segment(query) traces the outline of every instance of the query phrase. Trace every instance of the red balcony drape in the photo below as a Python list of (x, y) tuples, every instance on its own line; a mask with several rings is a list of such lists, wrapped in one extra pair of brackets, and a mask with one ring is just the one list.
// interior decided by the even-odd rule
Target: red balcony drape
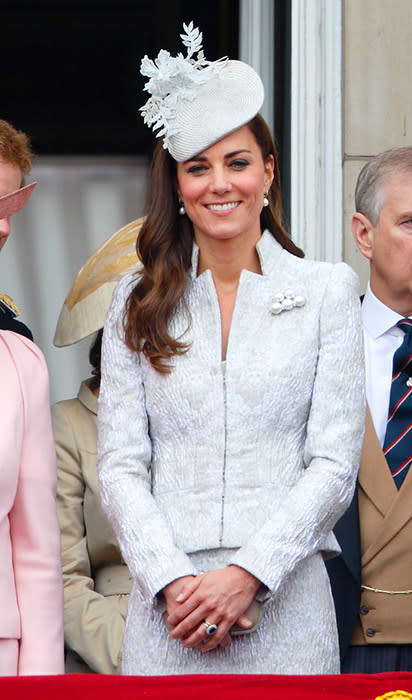
[(147, 677), (90, 675), (75, 675), (38, 677), (0, 678), (0, 700), (183, 700), (348, 700), (372, 700), (387, 693), (399, 690), (412, 695), (412, 673), (386, 673), (371, 675), (310, 676), (229, 675), (206, 675)]

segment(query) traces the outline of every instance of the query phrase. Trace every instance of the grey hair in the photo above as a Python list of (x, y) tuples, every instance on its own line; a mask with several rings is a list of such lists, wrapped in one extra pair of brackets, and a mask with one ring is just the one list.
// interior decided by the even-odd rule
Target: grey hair
[(355, 190), (355, 201), (356, 211), (360, 212), (366, 216), (374, 227), (378, 222), (383, 201), (385, 180), (395, 171), (412, 175), (412, 146), (406, 146), (404, 147), (398, 147), (387, 150), (370, 159), (363, 167), (359, 174)]

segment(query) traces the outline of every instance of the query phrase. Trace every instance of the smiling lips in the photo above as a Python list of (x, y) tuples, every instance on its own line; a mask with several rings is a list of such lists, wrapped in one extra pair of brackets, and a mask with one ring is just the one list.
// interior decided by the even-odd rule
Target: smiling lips
[(239, 201), (235, 202), (230, 202), (219, 204), (209, 204), (205, 206), (210, 210), (219, 212), (220, 211), (226, 211), (231, 210), (239, 206), (240, 202)]

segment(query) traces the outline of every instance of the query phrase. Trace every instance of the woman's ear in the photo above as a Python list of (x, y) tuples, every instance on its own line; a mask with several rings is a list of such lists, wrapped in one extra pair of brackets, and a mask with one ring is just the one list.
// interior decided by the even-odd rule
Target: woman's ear
[(359, 250), (363, 256), (370, 260), (372, 259), (373, 239), (373, 226), (367, 217), (363, 214), (357, 211), (352, 218), (352, 232), (356, 243)]
[(269, 154), (265, 161), (265, 191), (269, 191), (270, 188), (273, 181), (274, 173), (274, 158), (272, 154)]

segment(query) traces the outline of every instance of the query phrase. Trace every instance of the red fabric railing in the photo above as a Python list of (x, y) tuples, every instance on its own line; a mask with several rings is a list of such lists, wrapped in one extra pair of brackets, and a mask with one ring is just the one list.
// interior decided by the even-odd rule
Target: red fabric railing
[(381, 695), (399, 690), (412, 694), (412, 673), (388, 673), (369, 675), (315, 676), (218, 675), (206, 675), (147, 677), (90, 675), (75, 675), (40, 677), (0, 678), (0, 700), (7, 700), (207, 700), (327, 700), (374, 700)]

